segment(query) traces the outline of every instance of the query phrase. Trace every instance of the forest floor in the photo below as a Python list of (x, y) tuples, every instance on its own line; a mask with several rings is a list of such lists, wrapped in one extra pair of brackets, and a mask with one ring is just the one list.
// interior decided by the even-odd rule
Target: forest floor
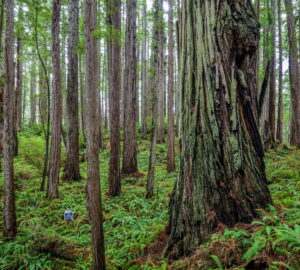
[[(109, 156), (109, 148), (100, 152), (100, 167), (106, 251), (108, 269), (170, 269), (261, 269), (265, 266), (271, 269), (300, 269), (300, 150), (283, 147), (268, 152), (266, 158), (267, 172), (274, 204), (268, 211), (261, 211), (263, 217), (250, 225), (240, 225), (230, 230), (226, 228), (213, 235), (210, 242), (200, 247), (191, 257), (175, 262), (160, 259), (167, 238), (164, 232), (168, 219), (168, 209), (169, 197), (174, 185), (177, 173), (166, 173), (166, 144), (159, 144), (157, 150), (157, 162), (155, 176), (155, 197), (150, 200), (145, 200), (145, 185), (149, 154), (149, 142), (145, 140), (138, 140), (138, 161), (139, 173), (122, 178), (122, 195), (116, 198), (109, 198), (107, 193), (108, 189), (107, 177)], [(81, 153), (82, 158), (81, 169), (83, 180), (75, 183), (61, 182), (59, 188), (60, 198), (50, 201), (45, 198), (45, 192), (39, 192), (43, 159), (43, 138), (34, 130), (25, 130), (21, 135), (19, 141), (19, 156), (15, 161), (16, 193), (18, 236), (15, 242), (5, 242), (0, 232), (0, 269), (90, 269), (91, 262), (90, 237), (90, 226), (88, 222), (86, 207), (86, 164), (83, 149)], [(68, 206), (75, 213), (75, 221), (68, 224), (63, 219), (63, 213)], [(0, 229), (2, 232), (3, 222), (2, 212), (3, 202), (3, 178), (1, 174), (0, 185)]]

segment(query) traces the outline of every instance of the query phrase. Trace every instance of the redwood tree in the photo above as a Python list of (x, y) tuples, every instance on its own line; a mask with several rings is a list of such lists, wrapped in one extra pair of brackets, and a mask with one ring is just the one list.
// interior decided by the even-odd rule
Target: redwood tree
[(167, 165), (167, 169), (169, 172), (175, 170), (175, 150), (174, 141), (175, 137), (174, 124), (174, 37), (173, 14), (173, 0), (168, 0), (169, 6), (168, 30), (169, 39), (168, 54), (168, 111), (168, 144)]
[(15, 237), (17, 228), (16, 221), (15, 192), (14, 194), (14, 176), (13, 155), (14, 137), (13, 139), (14, 119), (14, 55), (14, 0), (6, 0), (6, 13), (7, 11), (6, 22), (5, 47), (5, 66), (6, 82), (4, 90), (4, 123), (3, 142), (4, 164), (4, 205), (3, 209), (4, 213), (4, 218), (3, 233), (5, 237), (11, 238)]
[(67, 157), (64, 176), (64, 180), (75, 181), (80, 181), (79, 158), (79, 130), (78, 107), (78, 55), (77, 51), (78, 35), (79, 6), (79, 0), (69, 0), (69, 20), (68, 43), (68, 65), (67, 88), (67, 101), (66, 105), (67, 115), (67, 139), (68, 137), (67, 146)]
[(58, 193), (59, 173), (60, 169), (61, 149), (61, 123), (62, 119), (61, 84), (60, 54), (60, 22), (61, 0), (53, 0), (52, 26), (51, 30), (52, 36), (52, 56), (53, 78), (52, 117), (52, 132), (50, 154), (49, 179), (48, 177), (47, 196), (49, 198), (54, 198), (58, 197)]
[(271, 65), (270, 70), (269, 94), (268, 120), (269, 130), (269, 142), (270, 146), (273, 146), (275, 142), (276, 134), (276, 121), (275, 117), (276, 111), (275, 112), (276, 94), (276, 19), (275, 21), (276, 15), (276, 2), (275, 0), (271, 0), (272, 17), (271, 28), (271, 54), (270, 61)]
[(120, 68), (121, 62), (121, 40), (120, 36), (121, 32), (121, 0), (107, 0), (107, 23), (110, 30), (110, 34), (108, 38), (108, 68), (109, 98), (110, 142), (110, 148), (111, 146), (110, 154), (109, 177), (109, 190), (110, 196), (115, 196), (119, 195), (121, 188), (120, 165), (120, 112), (121, 72)]
[(161, 84), (161, 75), (163, 63), (161, 62), (162, 58), (160, 54), (161, 51), (159, 47), (160, 45), (159, 39), (161, 30), (161, 14), (163, 2), (162, 0), (155, 0), (153, 4), (153, 38), (152, 49), (153, 53), (152, 58), (153, 72), (151, 80), (152, 83), (151, 88), (151, 113), (152, 117), (151, 140), (150, 153), (149, 160), (147, 177), (146, 192), (146, 198), (152, 198), (154, 191), (154, 178), (156, 158), (157, 137), (158, 133), (158, 98), (159, 88)]
[(137, 153), (136, 130), (136, 73), (137, 66), (136, 45), (137, 40), (136, 37), (136, 0), (126, 0), (126, 9), (127, 13), (126, 22), (125, 54), (124, 94), (124, 139), (123, 156), (122, 173), (127, 174), (133, 173), (137, 171)]
[(289, 49), (289, 68), (290, 86), (292, 109), (291, 129), (290, 138), (290, 143), (295, 146), (300, 147), (300, 116), (299, 118), (300, 110), (299, 105), (300, 99), (299, 101), (300, 95), (300, 86), (298, 56), (298, 47), (296, 35), (295, 22), (294, 18), (292, 0), (285, 0), (286, 11), (287, 19), (288, 37)]
[(259, 26), (250, 0), (233, 1), (229, 0), (220, 1), (214, 0), (195, 1), (191, 0), (183, 0), (180, 24), (180, 84), (181, 112), (181, 149), (179, 174), (170, 204), (170, 222), (169, 226), (170, 236), (166, 251), (176, 257), (190, 254), (193, 248), (206, 241), (211, 233), (221, 224), (231, 227), (240, 222), (250, 223), (258, 215), (255, 209), (267, 207), (272, 201), (267, 187), (263, 159), (264, 154), (257, 123), (256, 92), (256, 53), (259, 37)]
[(282, 33), (281, 9), (281, 0), (278, 0), (278, 37), (279, 57), (279, 64), (278, 85), (278, 96), (277, 123), (276, 138), (281, 144), (283, 141), (283, 129), (282, 125), (283, 113), (283, 62)]
[(33, 61), (30, 74), (30, 112), (30, 122), (31, 124), (35, 124), (36, 122), (36, 99), (37, 101), (36, 92), (36, 63), (37, 62)]
[(87, 195), (88, 209), (92, 232), (93, 267), (96, 270), (105, 270), (105, 259), (104, 242), (103, 225), (102, 210), (100, 186), (99, 167), (99, 130), (98, 126), (100, 121), (98, 111), (99, 105), (98, 76), (98, 53), (97, 38), (92, 33), (97, 30), (97, 9), (96, 0), (84, 0), (84, 25), (85, 47), (86, 79), (86, 91), (87, 109), (86, 113), (87, 129), (87, 162), (88, 166)]

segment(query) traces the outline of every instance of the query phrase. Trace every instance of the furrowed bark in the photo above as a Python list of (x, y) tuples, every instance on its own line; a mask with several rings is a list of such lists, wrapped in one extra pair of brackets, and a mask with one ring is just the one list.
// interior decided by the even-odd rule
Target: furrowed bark
[(169, 0), (169, 10), (168, 27), (169, 35), (168, 58), (169, 62), (168, 73), (168, 139), (167, 166), (167, 170), (170, 172), (175, 170), (175, 146), (174, 139), (175, 141), (174, 120), (174, 36), (173, 31), (174, 33), (173, 18), (173, 0)]
[(14, 144), (13, 132), (14, 126), (14, 110), (15, 108), (14, 103), (15, 97), (14, 92), (14, 46), (11, 45), (14, 44), (14, 0), (6, 0), (6, 9), (7, 13), (6, 22), (5, 45), (5, 73), (4, 104), (4, 132), (3, 136), (4, 168), (4, 205), (3, 209), (4, 213), (4, 218), (3, 235), (9, 239), (13, 239), (16, 235), (17, 230), (16, 217), (15, 197), (14, 182), (13, 148)]
[(87, 109), (86, 117), (87, 121), (87, 159), (88, 169), (87, 194), (88, 210), (91, 224), (92, 232), (93, 270), (105, 270), (105, 257), (104, 242), (103, 225), (102, 208), (100, 187), (99, 166), (99, 128), (96, 128), (100, 121), (98, 109), (99, 107), (98, 74), (99, 74), (98, 67), (98, 49), (97, 40), (93, 33), (97, 28), (97, 7), (96, 0), (84, 0), (84, 20), (85, 42), (86, 83)]
[(52, 26), (52, 55), (53, 77), (53, 94), (52, 101), (53, 99), (52, 112), (52, 131), (51, 142), (50, 157), (49, 174), (47, 190), (47, 198), (51, 199), (59, 197), (58, 191), (59, 179), (60, 166), (61, 154), (61, 133), (62, 111), (61, 88), (61, 79), (60, 56), (60, 22), (61, 0), (54, 0), (53, 3)]
[(247, 0), (236, 1), (226, 0), (206, 0), (202, 1), (184, 0), (182, 6), (180, 29), (180, 65), (181, 133), (180, 145), (181, 149), (179, 173), (170, 204), (170, 222), (169, 226), (170, 236), (165, 255), (175, 258), (185, 255), (189, 255), (195, 247), (208, 240), (209, 236), (222, 224), (231, 227), (240, 222), (250, 223), (258, 215), (256, 208), (265, 208), (272, 201), (267, 187), (263, 159), (264, 153), (257, 123), (256, 51), (258, 46), (259, 34), (259, 26), (251, 2)]
[(136, 68), (137, 70), (136, 61), (137, 63), (136, 54), (136, 0), (127, 0), (126, 3), (127, 16), (126, 25), (125, 57), (125, 66), (124, 89), (124, 140), (123, 155), (122, 174), (129, 174), (137, 172), (137, 153), (136, 130)]
[(121, 60), (121, 41), (120, 37), (121, 33), (121, 0), (108, 0), (107, 7), (107, 24), (112, 28), (108, 42), (108, 69), (109, 91), (109, 99), (110, 141), (110, 146), (111, 148), (110, 152), (109, 175), (109, 192), (112, 197), (120, 195), (121, 189), (120, 162), (120, 103), (121, 81), (121, 74), (120, 70)]
[(67, 101), (66, 105), (67, 117), (68, 120), (67, 125), (67, 158), (66, 162), (64, 175), (64, 179), (70, 181), (78, 181), (82, 178), (80, 177), (79, 160), (79, 130), (78, 107), (78, 56), (77, 52), (78, 34), (79, 6), (79, 0), (69, 0), (69, 15), (68, 48), (68, 65), (67, 88)]

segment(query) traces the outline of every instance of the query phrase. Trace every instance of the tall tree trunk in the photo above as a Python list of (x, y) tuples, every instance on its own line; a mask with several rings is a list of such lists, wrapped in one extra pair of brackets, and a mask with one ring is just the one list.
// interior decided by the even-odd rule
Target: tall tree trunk
[(22, 101), (23, 81), (23, 71), (22, 54), (23, 44), (21, 37), (17, 37), (17, 60), (16, 71), (17, 69), (16, 88), (15, 107), (16, 109), (15, 114), (16, 118), (15, 122), (16, 128), (17, 133), (21, 130), (22, 116)]
[(277, 114), (278, 112), (277, 119), (277, 129), (276, 136), (277, 140), (281, 143), (283, 142), (283, 129), (282, 125), (283, 113), (283, 62), (282, 41), (282, 31), (281, 10), (281, 0), (278, 0), (278, 36), (279, 56), (279, 64), (278, 93), (278, 105)]
[(133, 173), (137, 171), (137, 153), (136, 130), (136, 80), (137, 75), (136, 71), (137, 67), (136, 44), (136, 0), (127, 0), (126, 3), (127, 16), (126, 17), (126, 29), (125, 52), (125, 57), (124, 100), (124, 138), (123, 157), (122, 174), (129, 174)]
[(60, 52), (60, 22), (61, 0), (53, 0), (52, 27), (52, 55), (53, 77), (53, 94), (52, 101), (53, 99), (52, 112), (52, 130), (51, 143), (50, 156), (49, 175), (47, 191), (47, 198), (57, 198), (58, 196), (59, 170), (60, 172), (61, 146), (61, 127), (62, 117), (61, 84)]
[(169, 226), (170, 236), (166, 252), (174, 257), (190, 254), (193, 248), (206, 241), (211, 233), (221, 224), (231, 227), (240, 222), (248, 223), (258, 216), (256, 209), (265, 208), (271, 203), (271, 198), (267, 187), (263, 159), (264, 154), (257, 123), (256, 90), (256, 50), (258, 46), (259, 34), (259, 26), (251, 2), (247, 0), (231, 1), (205, 0), (201, 2), (190, 0), (183, 0), (182, 5), (180, 39), (181, 46), (180, 55), (181, 62), (180, 71), (181, 122), (181, 149), (179, 174), (170, 204), (170, 221)]
[(295, 146), (300, 147), (300, 128), (299, 105), (300, 89), (299, 76), (298, 53), (298, 47), (297, 43), (295, 26), (293, 10), (292, 0), (285, 0), (286, 11), (287, 19), (288, 35), (289, 49), (289, 69), (290, 85), (292, 108), (290, 143)]
[(161, 143), (165, 142), (164, 133), (164, 114), (165, 104), (164, 100), (165, 90), (165, 84), (164, 82), (165, 78), (165, 74), (164, 53), (164, 25), (163, 8), (163, 4), (161, 4), (160, 10), (158, 15), (159, 25), (158, 31), (159, 29), (158, 39), (153, 42), (158, 42), (159, 54), (160, 71), (159, 76), (160, 76), (159, 80), (158, 93), (158, 128), (157, 143)]
[(98, 51), (97, 40), (93, 33), (97, 28), (97, 9), (96, 0), (84, 0), (84, 29), (85, 35), (86, 79), (87, 101), (87, 153), (88, 175), (87, 188), (88, 210), (91, 223), (92, 233), (93, 266), (94, 270), (105, 270), (105, 257), (104, 242), (103, 225), (102, 208), (100, 187), (99, 166), (99, 129), (95, 128), (100, 122), (98, 110), (99, 106), (98, 75)]
[[(2, 38), (4, 26), (4, 12), (5, 0), (1, 0), (0, 15), (0, 56), (2, 56), (2, 50), (3, 46), (2, 42)], [(3, 67), (1, 63), (0, 65), (0, 69), (1, 71)]]
[(142, 24), (143, 38), (141, 52), (141, 62), (142, 66), (141, 71), (141, 118), (142, 134), (142, 138), (145, 139), (147, 134), (147, 121), (146, 123), (147, 117), (147, 48), (147, 1), (145, 0), (143, 1), (142, 16)]
[(161, 12), (163, 3), (162, 0), (154, 0), (153, 7), (153, 33), (152, 50), (153, 54), (152, 59), (153, 63), (153, 72), (151, 80), (152, 83), (151, 88), (151, 92), (152, 120), (151, 137), (151, 141), (149, 161), (147, 177), (146, 192), (146, 198), (152, 198), (154, 193), (154, 178), (156, 158), (157, 137), (158, 129), (158, 93), (161, 85), (160, 78), (161, 80), (162, 65), (161, 61), (162, 59), (160, 53), (161, 53), (159, 40), (161, 33)]
[(276, 15), (276, 2), (275, 0), (271, 0), (272, 17), (271, 28), (271, 59), (270, 57), (271, 65), (270, 75), (269, 96), (268, 118), (269, 132), (269, 146), (273, 146), (275, 142), (276, 132), (275, 106), (276, 100), (276, 19), (275, 21)]
[(80, 113), (81, 121), (81, 125), (82, 135), (84, 139), (84, 142), (86, 142), (85, 124), (86, 118), (85, 116), (86, 112), (86, 97), (85, 93), (86, 93), (84, 81), (84, 77), (82, 69), (82, 63), (81, 58), (80, 56), (79, 63), (79, 67), (80, 85), (80, 109), (81, 109)]
[[(109, 176), (109, 192), (112, 197), (119, 195), (121, 191), (120, 164), (120, 110), (121, 74), (120, 70), (121, 62), (121, 42), (120, 38), (121, 28), (121, 0), (108, 0), (107, 13), (107, 25), (110, 26), (111, 31), (110, 36), (116, 38), (110, 38), (108, 41), (108, 70), (109, 92), (109, 104), (110, 138), (110, 146), (111, 148), (110, 153)], [(115, 35), (113, 31), (116, 31)]]
[(67, 157), (64, 176), (64, 180), (74, 181), (78, 181), (82, 178), (80, 176), (79, 161), (79, 131), (78, 108), (78, 56), (77, 52), (78, 34), (79, 6), (79, 0), (69, 0), (69, 15), (68, 48), (68, 66), (67, 89), (67, 102), (66, 106), (67, 114), (67, 136), (68, 140), (67, 145)]
[(169, 63), (168, 68), (168, 143), (167, 166), (167, 170), (170, 172), (175, 170), (175, 150), (174, 141), (175, 137), (174, 126), (174, 41), (173, 10), (173, 0), (168, 0), (169, 6), (168, 29), (169, 34), (168, 57)]
[[(97, 125), (99, 129), (99, 149), (104, 149), (103, 137), (102, 126), (102, 108), (100, 100), (100, 92), (98, 95), (98, 107), (97, 112), (98, 110), (99, 123)], [(101, 69), (100, 71), (101, 65), (100, 67), (101, 62), (99, 62), (100, 60), (100, 56), (97, 62), (97, 77), (99, 81), (100, 75)], [(97, 43), (97, 51), (99, 52), (100, 45), (101, 43), (101, 39), (100, 42)], [(100, 55), (101, 57), (101, 54)]]
[(31, 76), (30, 81), (30, 124), (35, 124), (36, 122), (36, 62), (34, 61), (33, 60), (30, 75)]
[(15, 202), (14, 179), (13, 150), (14, 141), (13, 138), (14, 116), (14, 70), (14, 0), (6, 0), (6, 9), (7, 13), (6, 24), (5, 51), (5, 62), (6, 82), (4, 92), (4, 137), (3, 141), (4, 151), (4, 205), (3, 209), (4, 213), (4, 219), (3, 232), (4, 236), (11, 239), (15, 237), (17, 231)]

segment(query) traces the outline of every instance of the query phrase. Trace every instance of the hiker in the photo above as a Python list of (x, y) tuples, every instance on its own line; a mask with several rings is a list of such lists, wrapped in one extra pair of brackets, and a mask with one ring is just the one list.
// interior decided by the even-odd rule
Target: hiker
[(64, 213), (64, 218), (67, 222), (74, 221), (74, 217), (72, 212), (68, 207)]

